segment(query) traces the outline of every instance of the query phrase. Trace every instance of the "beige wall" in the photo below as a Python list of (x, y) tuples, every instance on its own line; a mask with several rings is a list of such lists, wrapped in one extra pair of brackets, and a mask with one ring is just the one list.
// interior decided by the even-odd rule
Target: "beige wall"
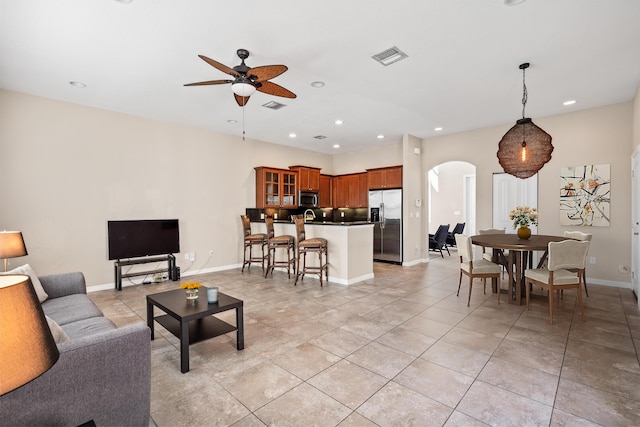
[(354, 152), (339, 154), (335, 154), (333, 164), (334, 175), (363, 172), (367, 169), (401, 165), (403, 161), (402, 143), (397, 143), (371, 149)]
[[(84, 271), (89, 285), (113, 283), (113, 263), (107, 260), (106, 221), (113, 219), (180, 218), (182, 253), (194, 251), (197, 258), (191, 270), (203, 270), (238, 264), (241, 260), (240, 225), (239, 215), (245, 213), (245, 208), (255, 206), (255, 166), (264, 165), (286, 168), (295, 164), (311, 165), (330, 171), (334, 168), (332, 156), (210, 132), (206, 131), (12, 92), (0, 91), (0, 176), (2, 180), (0, 187), (0, 228), (23, 231), (29, 256), (10, 260), (13, 267), (29, 262), (39, 274), (73, 271)], [(184, 272), (190, 264), (179, 255), (178, 262)], [(206, 263), (210, 249), (214, 252), (212, 259)]]
[[(619, 265), (630, 266), (630, 194), (631, 190), (630, 169), (630, 158), (632, 150), (633, 104), (629, 102), (549, 117), (534, 118), (535, 123), (552, 135), (554, 148), (553, 157), (539, 173), (539, 202), (540, 218), (539, 233), (557, 235), (567, 230), (579, 230), (594, 234), (589, 256), (596, 257), (596, 265), (587, 265), (589, 279), (603, 284), (626, 285), (630, 283), (630, 276), (619, 271)], [(491, 189), (493, 172), (501, 171), (496, 155), (498, 142), (512, 124), (499, 126), (423, 140), (423, 171), (427, 171), (434, 166), (444, 162), (456, 160), (468, 162), (476, 166), (477, 228), (491, 227), (492, 202)], [(611, 196), (611, 227), (562, 227), (559, 223), (559, 178), (560, 168), (585, 164), (610, 164), (612, 185)]]
[[(465, 222), (465, 200), (464, 182), (465, 176), (475, 175), (475, 167), (469, 163), (457, 161), (453, 161), (438, 165), (438, 191), (431, 187), (431, 220), (428, 224), (428, 233), (434, 234), (441, 224), (449, 224), (451, 232), (456, 224)], [(470, 234), (467, 226), (464, 234)]]
[(427, 244), (423, 227), (422, 218), (422, 206), (416, 206), (416, 200), (419, 198), (422, 204), (422, 180), (421, 155), (414, 152), (416, 148), (421, 150), (421, 140), (411, 135), (404, 135), (402, 149), (403, 158), (402, 162), (403, 166), (403, 265), (411, 265), (423, 261), (424, 257), (424, 248)]

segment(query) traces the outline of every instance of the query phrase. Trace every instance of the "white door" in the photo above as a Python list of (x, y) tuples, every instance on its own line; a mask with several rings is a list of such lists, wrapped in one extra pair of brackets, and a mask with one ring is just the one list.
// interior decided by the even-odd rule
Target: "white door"
[(632, 244), (631, 252), (632, 256), (631, 285), (636, 297), (640, 296), (640, 279), (639, 275), (640, 265), (640, 146), (634, 150), (632, 157), (632, 222), (631, 226), (632, 236), (631, 240)]
[[(538, 191), (537, 178), (537, 174), (527, 179), (520, 179), (506, 173), (493, 173), (493, 219), (492, 228), (505, 228), (507, 233), (516, 233), (513, 227), (513, 223), (509, 218), (509, 213), (517, 206), (527, 206), (533, 208), (537, 208), (537, 195)], [(533, 234), (537, 233), (537, 226), (530, 226)]]
[(465, 225), (464, 234), (471, 236), (476, 234), (476, 175), (464, 175), (464, 189), (465, 193), (464, 202)]

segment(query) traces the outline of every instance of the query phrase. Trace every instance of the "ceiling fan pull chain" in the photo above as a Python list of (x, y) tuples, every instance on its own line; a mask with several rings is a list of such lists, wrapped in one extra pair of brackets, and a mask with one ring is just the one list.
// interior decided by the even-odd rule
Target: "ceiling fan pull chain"
[(242, 125), (242, 138), (244, 142), (245, 140), (245, 107), (243, 104), (242, 108), (243, 116), (242, 120), (243, 124)]

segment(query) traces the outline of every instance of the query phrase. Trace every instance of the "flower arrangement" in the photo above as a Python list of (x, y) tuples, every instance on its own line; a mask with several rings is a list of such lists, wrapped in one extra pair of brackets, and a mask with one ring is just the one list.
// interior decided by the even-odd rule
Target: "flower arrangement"
[(510, 212), (509, 216), (513, 223), (513, 228), (522, 227), (532, 225), (538, 225), (538, 213), (537, 208), (532, 208), (525, 206), (518, 206)]
[(181, 289), (197, 289), (201, 287), (202, 286), (200, 283), (194, 282), (185, 282), (187, 283), (182, 283), (180, 286)]

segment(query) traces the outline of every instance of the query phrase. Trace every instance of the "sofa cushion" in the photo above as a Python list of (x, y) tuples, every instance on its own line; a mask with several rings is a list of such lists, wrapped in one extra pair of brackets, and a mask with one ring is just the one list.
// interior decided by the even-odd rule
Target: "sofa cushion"
[(69, 323), (94, 317), (103, 317), (102, 313), (86, 294), (75, 294), (62, 297), (49, 299), (41, 305), (45, 314), (50, 317), (60, 325), (63, 326)]
[(38, 277), (32, 268), (28, 263), (24, 265), (2, 274), (19, 274), (28, 275), (34, 288), (39, 301), (41, 303), (47, 300), (48, 296), (43, 287)]
[(65, 332), (54, 320), (49, 317), (45, 315), (47, 322), (55, 342), (58, 343), (64, 342), (69, 340), (69, 336)]
[(116, 325), (110, 320), (104, 317), (93, 317), (65, 324), (63, 328), (70, 339), (75, 339), (114, 329), (116, 329)]

